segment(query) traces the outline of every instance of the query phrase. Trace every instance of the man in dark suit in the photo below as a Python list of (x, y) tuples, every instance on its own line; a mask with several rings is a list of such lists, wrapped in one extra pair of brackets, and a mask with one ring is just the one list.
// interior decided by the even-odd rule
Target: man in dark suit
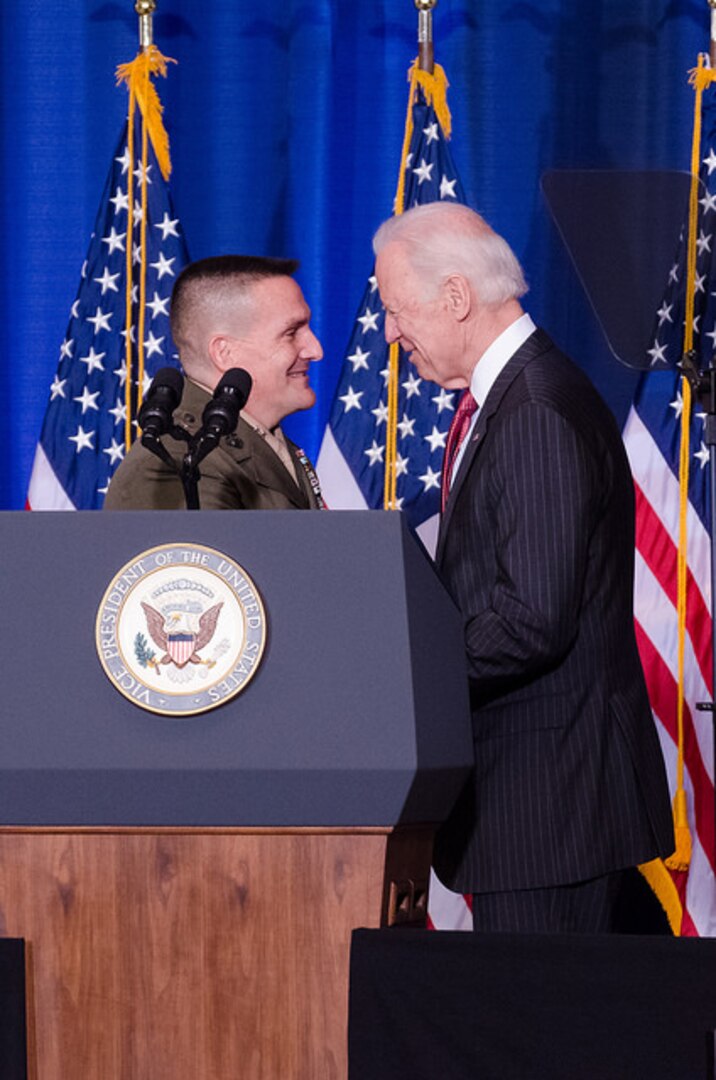
[[(237, 426), (200, 465), (199, 501), (203, 509), (314, 509), (323, 505), (314, 468), (301, 450), (284, 435), (279, 425), (286, 415), (312, 406), (316, 398), (309, 380), (310, 363), (322, 359), (322, 349), (310, 326), (310, 310), (293, 276), (298, 264), (290, 260), (228, 255), (200, 260), (184, 268), (173, 289), (170, 314), (172, 334), (187, 378), (180, 407), (175, 411), (174, 422), (192, 435), (199, 429), (203, 412), (222, 376), (231, 368), (244, 368), (252, 377), (252, 390)], [(104, 509), (177, 509), (185, 507), (185, 495), (178, 471), (188, 444), (166, 435), (163, 442), (175, 464), (174, 468), (136, 442), (110, 482)]]
[(444, 503), (436, 555), (437, 568), (463, 615), (475, 744), (475, 772), (436, 841), (435, 865), (440, 878), (452, 889), (472, 893), (476, 930), (600, 932), (612, 930), (629, 868), (673, 850), (673, 831), (665, 772), (636, 646), (633, 624), (634, 496), (627, 460), (614, 418), (584, 374), (532, 322), (518, 301), (527, 290), (520, 266), (505, 241), (468, 207), (434, 202), (387, 221), (375, 235), (376, 273), (385, 311), (385, 337), (406, 349), (420, 376), (453, 390), (465, 389), (448, 439), (444, 477)]

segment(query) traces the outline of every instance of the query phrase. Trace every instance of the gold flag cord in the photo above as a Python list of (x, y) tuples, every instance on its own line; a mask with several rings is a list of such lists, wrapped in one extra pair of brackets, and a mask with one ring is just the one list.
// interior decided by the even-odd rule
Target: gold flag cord
[(148, 131), (147, 124), (143, 122), (142, 127), (141, 212), (140, 221), (140, 267), (138, 325), (137, 358), (137, 407), (142, 403), (144, 381), (144, 341), (146, 290), (146, 240), (148, 179), (147, 175), (148, 155)]
[[(446, 138), (451, 135), (451, 118), (447, 103), (447, 79), (443, 68), (436, 63), (432, 73), (420, 69), (417, 58), (408, 72), (409, 88), (407, 112), (394, 209), (394, 215), (401, 215), (404, 211), (406, 162), (413, 133), (412, 110), (420, 87), (428, 105), (432, 105)], [(387, 393), (386, 445), (384, 479), (384, 509), (393, 510), (398, 509), (397, 492), (397, 444), (399, 347), (396, 341), (389, 346)]]
[[(666, 862), (667, 867), (676, 870), (687, 870), (691, 860), (692, 842), (688, 823), (686, 793), (684, 786), (684, 663), (687, 607), (688, 501), (690, 438), (692, 407), (691, 387), (686, 377), (681, 377), (682, 403), (679, 464), (679, 534), (677, 568), (678, 683), (677, 706), (677, 772), (674, 811), (676, 850)], [(694, 324), (694, 305), (697, 247), (699, 170), (700, 160), (702, 103), (703, 91), (713, 82), (716, 75), (707, 64), (706, 58), (700, 54), (697, 68), (690, 73), (690, 81), (695, 90), (688, 234), (684, 355), (693, 350)]]
[[(125, 449), (129, 450), (132, 440), (132, 386), (137, 383), (137, 411), (142, 401), (144, 377), (144, 345), (147, 259), (148, 167), (149, 139), (152, 144), (159, 167), (165, 180), (169, 178), (171, 167), (168, 137), (162, 119), (162, 106), (151, 78), (156, 73), (166, 76), (168, 62), (176, 62), (163, 56), (156, 46), (150, 45), (141, 51), (133, 61), (118, 66), (116, 73), (118, 83), (125, 82), (129, 91), (128, 122), (128, 158), (126, 260), (125, 381)], [(139, 257), (137, 265), (138, 282), (134, 282), (134, 256), (135, 174), (139, 179), (141, 199), (138, 209), (139, 223)], [(132, 334), (133, 328), (132, 302), (136, 283), (138, 300), (137, 333), (137, 365), (136, 376), (133, 368)], [(140, 161), (138, 167), (134, 137), (134, 120), (137, 106), (142, 116)]]
[[(684, 785), (684, 723), (685, 677), (684, 667), (688, 589), (688, 491), (692, 395), (690, 383), (686, 377), (681, 378), (682, 401), (679, 456), (679, 532), (677, 562), (677, 753), (676, 788), (673, 800), (673, 809), (676, 847), (674, 853), (665, 860), (656, 859), (638, 867), (663, 906), (674, 934), (680, 936), (683, 914), (683, 905), (669, 870), (688, 871), (691, 862), (692, 840), (688, 819), (686, 791)], [(709, 66), (707, 57), (700, 53), (696, 69), (691, 70), (689, 81), (695, 90), (686, 268), (685, 324), (683, 352), (685, 356), (692, 351), (694, 334), (694, 303), (697, 259), (698, 199), (703, 91), (716, 80), (716, 72)]]
[(125, 452), (130, 450), (132, 439), (132, 334), (133, 330), (132, 307), (133, 275), (133, 243), (134, 169), (135, 156), (134, 149), (134, 117), (136, 101), (135, 95), (130, 90), (128, 114), (128, 141), (127, 145), (128, 157), (127, 207), (127, 224), (125, 262), (125, 422)]

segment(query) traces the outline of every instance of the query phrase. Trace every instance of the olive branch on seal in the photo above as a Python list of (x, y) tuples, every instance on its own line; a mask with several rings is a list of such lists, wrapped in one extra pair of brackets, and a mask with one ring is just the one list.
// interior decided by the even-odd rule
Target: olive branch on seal
[(139, 631), (134, 638), (134, 650), (137, 661), (145, 668), (149, 666), (153, 667), (159, 675), (160, 669), (159, 663), (155, 660), (156, 653), (148, 647), (147, 638)]

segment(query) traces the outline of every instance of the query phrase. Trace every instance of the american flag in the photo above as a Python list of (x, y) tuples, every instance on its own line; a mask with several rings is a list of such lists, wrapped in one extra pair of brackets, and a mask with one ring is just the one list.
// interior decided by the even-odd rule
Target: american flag
[[(383, 507), (387, 417), (388, 349), (384, 336), (384, 316), (373, 272), (367, 282), (346, 352), (342, 372), (319, 455), (317, 466), (326, 502), (331, 508), (359, 509)], [(401, 350), (399, 357), (396, 466), (398, 506), (430, 547), (436, 533), (440, 498), (440, 475), (445, 442), (457, 395), (420, 378)], [(412, 106), (412, 137), (405, 163), (404, 209), (441, 199), (465, 202), (465, 197), (436, 108), (417, 89), (417, 99)]]
[[(676, 787), (677, 760), (678, 640), (677, 617), (677, 556), (679, 537), (679, 456), (681, 421), (684, 404), (681, 378), (674, 366), (682, 359), (685, 324), (688, 234), (685, 228), (656, 320), (654, 337), (647, 351), (652, 371), (643, 375), (623, 433), (636, 486), (637, 510), (635, 616), (639, 648), (672, 790)], [(713, 719), (709, 712), (697, 711), (697, 703), (712, 701), (714, 692), (711, 663), (712, 620), (711, 615), (708, 454), (704, 439), (704, 412), (695, 399), (691, 413), (689, 459), (686, 632), (684, 660), (684, 783), (693, 848), (689, 871), (670, 870), (681, 904), (681, 933), (687, 936), (716, 935), (716, 869), (714, 851), (714, 762)], [(701, 183), (696, 234), (696, 269), (694, 285), (693, 345), (700, 367), (710, 366), (716, 342), (716, 88), (708, 88), (703, 95), (699, 175)]]
[[(378, 509), (384, 506), (388, 368), (388, 349), (384, 335), (384, 314), (373, 272), (366, 284), (346, 352), (342, 372), (316, 466), (327, 505), (333, 509)], [(398, 505), (430, 550), (434, 550), (439, 519), (441, 466), (447, 434), (458, 395), (420, 378), (401, 350), (399, 354), (397, 427), (396, 490)], [(417, 88), (410, 112), (412, 131), (405, 163), (403, 209), (442, 199), (463, 202), (467, 201), (438, 114), (442, 114), (433, 97)], [(438, 929), (471, 929), (472, 917), (466, 898), (444, 888), (433, 874), (430, 889), (429, 924)]]
[[(130, 173), (129, 123), (125, 125), (110, 168), (60, 354), (32, 470), (27, 500), (29, 509), (101, 509), (110, 478), (126, 452), (127, 388), (126, 336), (127, 288), (131, 298), (130, 440), (137, 434), (133, 423), (139, 390), (144, 393), (159, 367), (178, 363), (169, 330), (169, 303), (173, 281), (188, 259), (183, 233), (172, 206), (168, 186), (160, 170), (151, 140), (148, 141), (146, 173), (142, 163), (142, 111), (136, 108), (133, 123), (134, 166), (132, 184), (131, 224), (128, 193)], [(142, 186), (146, 174), (145, 283), (141, 284)], [(140, 332), (144, 351), (144, 370), (140, 388), (137, 381), (137, 360)], [(127, 282), (127, 249), (131, 252), (131, 282)], [(141, 298), (145, 299), (142, 317)]]

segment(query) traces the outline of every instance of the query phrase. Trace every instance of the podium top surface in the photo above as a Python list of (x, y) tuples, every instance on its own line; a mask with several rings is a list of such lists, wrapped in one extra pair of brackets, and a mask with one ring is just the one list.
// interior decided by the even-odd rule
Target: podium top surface
[[(472, 760), (461, 621), (426, 557), (398, 514), (377, 512), (296, 513), (283, 511), (238, 513), (210, 512), (2, 513), (7, 572), (3, 580), (5, 721), (0, 732), (0, 825), (365, 826), (441, 820), (449, 811)], [(201, 715), (174, 718), (150, 712), (124, 697), (104, 674), (95, 645), (95, 623), (102, 598), (119, 569), (149, 549), (170, 543), (207, 545), (239, 563), (258, 588), (266, 614), (267, 640), (261, 664), (240, 695)]]

